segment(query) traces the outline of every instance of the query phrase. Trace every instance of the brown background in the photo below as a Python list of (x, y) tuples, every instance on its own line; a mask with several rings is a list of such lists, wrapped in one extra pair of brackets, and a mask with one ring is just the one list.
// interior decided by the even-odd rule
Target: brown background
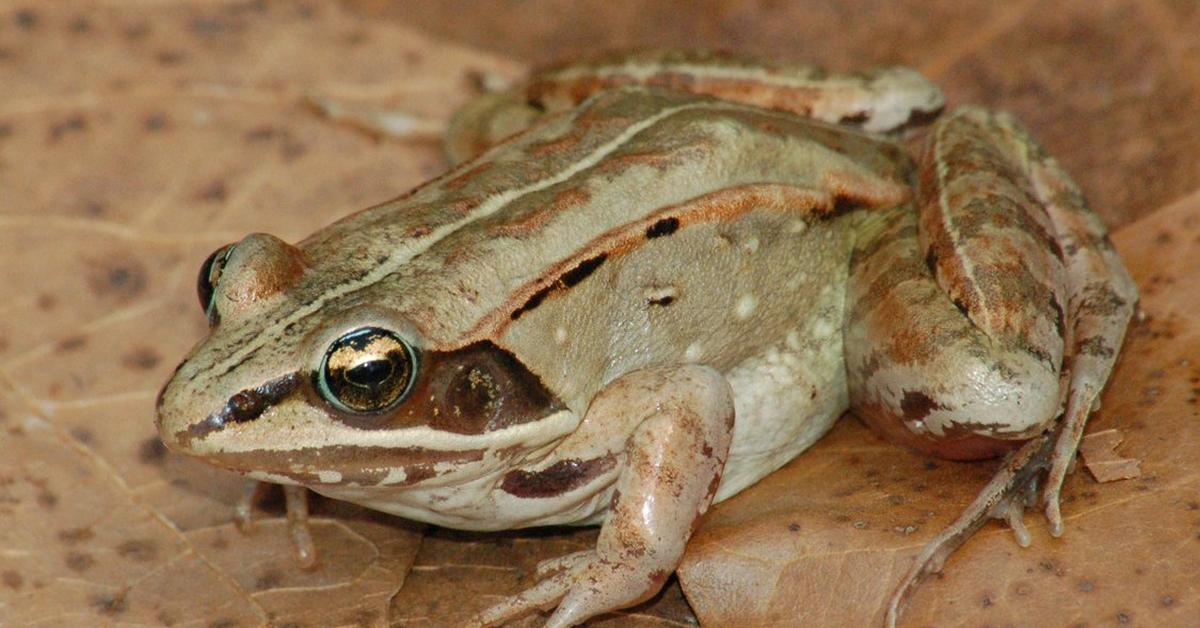
[[(497, 2), (146, 2), (131, 0), (44, 3), (27, 0), (0, 8), (0, 382), (0, 622), (81, 625), (121, 622), (202, 625), (448, 625), (529, 582), (529, 568), (539, 559), (588, 546), (595, 531), (539, 531), (485, 536), (434, 530), (327, 501), (314, 502), (321, 565), (310, 573), (293, 567), (275, 503), (254, 535), (240, 535), (228, 521), (238, 480), (162, 451), (152, 428), (154, 394), (179, 358), (205, 331), (192, 288), (196, 267), (209, 251), (254, 230), (293, 240), (350, 211), (387, 199), (444, 170), (435, 137), (449, 114), (483, 78), (518, 78), (528, 66), (595, 49), (639, 45), (722, 48), (809, 60), (844, 70), (875, 63), (910, 63), (943, 85), (951, 104), (971, 102), (1014, 110), (1077, 177), (1099, 212), (1119, 230), (1116, 239), (1143, 291), (1142, 311), (1093, 428), (1117, 427), (1126, 438), (1118, 453), (1142, 460), (1141, 479), (1100, 485), (1082, 472), (1068, 482), (1065, 538), (1049, 539), (1039, 516), (1029, 516), (1035, 545), (1022, 551), (999, 524), (984, 529), (913, 600), (908, 625), (1187, 625), (1200, 616), (1200, 429), (1196, 407), (1200, 389), (1200, 294), (1193, 271), (1200, 257), (1200, 5), (1184, 0), (1025, 2)], [(931, 462), (888, 446), (849, 419), (809, 452), (753, 489), (715, 509), (691, 546), (677, 582), (647, 605), (599, 623), (653, 625), (848, 625), (876, 622), (887, 594), (922, 543), (959, 512), (995, 466)], [(382, 141), (317, 116), (303, 103), (312, 96), (403, 111), (419, 130), (405, 141)]]

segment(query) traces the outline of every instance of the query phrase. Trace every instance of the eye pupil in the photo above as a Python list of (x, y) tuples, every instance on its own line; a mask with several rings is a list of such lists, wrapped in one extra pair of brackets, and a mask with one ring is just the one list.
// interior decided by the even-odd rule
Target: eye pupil
[(324, 356), (316, 381), (319, 392), (336, 410), (359, 414), (380, 413), (392, 408), (406, 396), (411, 386), (415, 369), (415, 361), (413, 349), (393, 331), (377, 327), (365, 327), (346, 333), (331, 344)]
[(345, 379), (351, 384), (362, 387), (376, 387), (385, 382), (391, 375), (394, 369), (391, 361), (386, 359), (378, 359), (360, 363), (345, 371)]

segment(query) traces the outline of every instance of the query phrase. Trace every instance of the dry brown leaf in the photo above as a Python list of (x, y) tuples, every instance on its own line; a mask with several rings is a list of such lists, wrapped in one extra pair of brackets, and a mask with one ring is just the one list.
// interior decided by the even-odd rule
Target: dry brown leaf
[(1079, 453), (1087, 469), (1098, 482), (1108, 482), (1135, 478), (1141, 475), (1140, 460), (1120, 457), (1115, 448), (1124, 440), (1119, 430), (1114, 428), (1086, 434), (1079, 445)]
[[(1048, 13), (1033, 3), (954, 3), (958, 8), (892, 5), (865, 12), (797, 4), (765, 6), (710, 0), (700, 12), (592, 3), (521, 2), (517, 11), (449, 4), (361, 12), (372, 0), (351, 0), (351, 11), (324, 3), (243, 1), (50, 3), (30, 1), (0, 8), (0, 280), (6, 288), (0, 312), (0, 623), (59, 625), (110, 623), (234, 625), (447, 625), (530, 583), (533, 563), (593, 543), (595, 530), (472, 535), (432, 530), (323, 499), (313, 505), (321, 564), (309, 573), (294, 568), (277, 501), (252, 535), (241, 534), (229, 523), (240, 480), (165, 452), (152, 429), (154, 395), (180, 356), (206, 331), (192, 288), (199, 261), (216, 247), (258, 230), (294, 240), (347, 213), (394, 196), (445, 168), (433, 141), (381, 142), (312, 114), (305, 102), (326, 97), (359, 108), (393, 107), (426, 129), (437, 127), (483, 76), (518, 77), (520, 64), (449, 44), (451, 37), (497, 52), (520, 48), (536, 59), (634, 41), (746, 48), (849, 67), (880, 61), (909, 61), (941, 79), (953, 99), (1014, 107), (1081, 178), (1109, 220), (1122, 221), (1198, 185), (1200, 122), (1188, 113), (1200, 94), (1186, 35), (1200, 14), (1175, 5), (1118, 1), (1093, 14), (1083, 0)], [(1168, 626), (1200, 615), (1192, 583), (1198, 570), (1197, 366), (1193, 366), (1197, 289), (1190, 283), (1200, 202), (1196, 197), (1119, 234), (1142, 286), (1150, 319), (1137, 326), (1095, 427), (1121, 427), (1125, 453), (1145, 461), (1146, 476), (1102, 487), (1079, 475), (1071, 478), (1067, 537), (1054, 541), (1035, 524), (1035, 547), (1020, 551), (1002, 528), (988, 528), (913, 600), (912, 625), (1127, 621)], [(871, 618), (921, 541), (956, 514), (988, 476), (992, 466), (931, 463), (882, 444), (853, 421), (844, 421), (816, 449), (710, 516), (682, 572), (684, 587), (707, 623), (845, 625)], [(654, 601), (598, 625), (679, 626), (696, 622), (675, 583)]]

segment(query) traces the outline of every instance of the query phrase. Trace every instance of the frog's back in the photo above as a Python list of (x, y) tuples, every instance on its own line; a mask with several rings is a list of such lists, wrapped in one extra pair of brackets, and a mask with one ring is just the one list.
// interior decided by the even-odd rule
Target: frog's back
[(400, 200), (357, 214), (303, 243), (307, 253), (318, 259), (345, 257), (346, 250), (363, 250), (359, 257), (377, 279), (353, 298), (392, 306), (411, 319), (429, 349), (447, 350), (487, 339), (512, 352), (566, 403), (578, 411), (605, 381), (634, 368), (664, 361), (703, 361), (726, 371), (781, 341), (812, 336), (791, 326), (836, 297), (810, 298), (819, 282), (840, 290), (830, 277), (843, 275), (846, 246), (835, 223), (847, 207), (894, 205), (907, 197), (908, 160), (898, 148), (855, 133), (786, 114), (710, 99), (631, 87), (600, 95), (572, 112), (551, 119)]

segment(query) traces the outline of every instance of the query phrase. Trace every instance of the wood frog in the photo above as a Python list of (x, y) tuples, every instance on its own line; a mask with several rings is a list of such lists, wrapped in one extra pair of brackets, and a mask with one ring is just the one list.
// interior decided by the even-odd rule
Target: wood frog
[[(545, 563), (541, 582), (482, 613), (475, 622), (489, 626), (541, 608), (556, 608), (547, 625), (564, 627), (650, 598), (676, 567), (692, 532), (710, 504), (735, 495), (806, 450), (848, 408), (886, 438), (931, 456), (962, 460), (1010, 456), (962, 519), (927, 546), (892, 602), (891, 622), (905, 594), (989, 517), (1005, 517), (1027, 544), (1021, 517), (1038, 485), (1052, 532), (1060, 534), (1059, 492), (1084, 427), (1112, 368), (1138, 295), (1102, 226), (1070, 179), (1011, 116), (976, 108), (958, 108), (932, 121), (922, 155), (913, 160), (893, 135), (937, 117), (944, 105), (939, 90), (911, 69), (882, 68), (851, 74), (702, 53), (641, 52), (548, 69), (512, 91), (484, 97), (459, 114), (447, 145), (458, 166), (407, 194), (334, 223), (295, 245), (258, 233), (218, 250), (203, 265), (197, 285), (212, 333), (192, 350), (159, 395), (157, 428), (168, 447), (262, 481), (304, 488), (414, 520), (474, 531), (566, 524), (601, 525), (596, 548)], [(287, 491), (297, 545), (308, 550), (302, 492)]]

